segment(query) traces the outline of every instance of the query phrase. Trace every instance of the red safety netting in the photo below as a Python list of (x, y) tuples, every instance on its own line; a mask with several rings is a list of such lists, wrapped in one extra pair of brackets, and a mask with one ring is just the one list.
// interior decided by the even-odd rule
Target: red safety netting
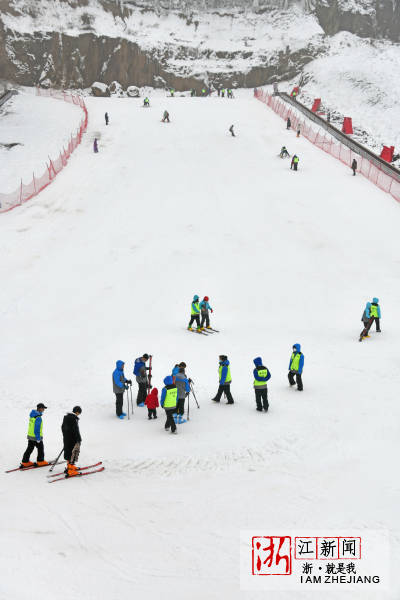
[(37, 88), (37, 95), (55, 98), (80, 106), (83, 110), (84, 114), (78, 130), (70, 136), (67, 148), (63, 147), (58, 156), (54, 159), (50, 159), (43, 173), (39, 176), (33, 175), (31, 182), (24, 184), (21, 179), (20, 185), (14, 192), (5, 194), (0, 193), (0, 213), (8, 211), (24, 203), (39, 193), (46, 187), (47, 187), (56, 176), (66, 165), (71, 154), (80, 143), (82, 138), (83, 133), (87, 130), (88, 120), (88, 112), (83, 98), (63, 91), (46, 90)]
[(285, 120), (289, 117), (291, 121), (291, 128), (297, 131), (300, 127), (301, 135), (323, 150), (350, 167), (353, 159), (356, 158), (358, 166), (356, 170), (363, 175), (381, 189), (386, 192), (391, 194), (393, 198), (400, 202), (400, 182), (390, 175), (381, 170), (378, 166), (374, 164), (366, 157), (362, 157), (321, 129), (315, 130), (312, 123), (305, 118), (301, 118), (296, 110), (278, 97), (269, 94), (265, 90), (255, 89), (254, 94), (256, 98), (268, 105), (271, 109)]

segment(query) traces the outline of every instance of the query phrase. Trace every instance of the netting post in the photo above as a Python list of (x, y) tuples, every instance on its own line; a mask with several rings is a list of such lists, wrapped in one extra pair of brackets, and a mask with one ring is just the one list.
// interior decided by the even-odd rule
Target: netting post
[(37, 192), (36, 187), (35, 176), (33, 172), (33, 181), (35, 194), (35, 196)]
[(21, 177), (20, 190), (20, 201), (19, 203), (21, 206), (22, 202), (22, 179)]

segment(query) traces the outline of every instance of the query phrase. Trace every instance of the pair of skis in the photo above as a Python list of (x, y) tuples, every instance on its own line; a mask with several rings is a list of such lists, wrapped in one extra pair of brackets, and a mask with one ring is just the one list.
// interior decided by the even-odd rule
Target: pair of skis
[(60, 481), (64, 479), (72, 479), (104, 471), (106, 467), (102, 466), (102, 461), (98, 461), (100, 462), (94, 464), (83, 467), (79, 467), (75, 475), (69, 475), (66, 473), (60, 472), (46, 476), (51, 480), (47, 483), (53, 483), (57, 481)]
[(193, 329), (188, 329), (188, 331), (206, 336), (213, 333), (219, 333), (219, 330), (218, 330), (211, 328), (206, 328), (205, 330)]
[(5, 473), (9, 473), (19, 471), (27, 471), (29, 470), (41, 468), (58, 464), (62, 464), (66, 462), (67, 461), (59, 461), (53, 460), (44, 465), (38, 465), (35, 463), (32, 465), (25, 467), (19, 467), (15, 468), (5, 471)]

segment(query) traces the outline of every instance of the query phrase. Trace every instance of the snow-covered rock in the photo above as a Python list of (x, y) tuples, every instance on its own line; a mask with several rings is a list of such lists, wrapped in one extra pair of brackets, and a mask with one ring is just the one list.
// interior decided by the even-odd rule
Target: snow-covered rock
[(91, 87), (91, 92), (93, 96), (100, 97), (106, 97), (110, 96), (110, 91), (109, 87), (105, 84), (100, 82), (94, 82)]
[(140, 91), (138, 87), (136, 86), (130, 85), (132, 86), (128, 86), (127, 91), (127, 95), (130, 97), (139, 97), (140, 95)]

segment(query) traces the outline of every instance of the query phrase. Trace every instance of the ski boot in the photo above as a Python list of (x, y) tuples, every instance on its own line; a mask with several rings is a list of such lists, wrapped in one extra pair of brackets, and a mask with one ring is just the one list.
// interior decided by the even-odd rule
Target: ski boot
[(31, 467), (35, 464), (34, 463), (30, 461), (26, 462), (21, 462), (20, 466), (19, 468), (21, 469)]
[(189, 325), (187, 329), (190, 331), (192, 331), (192, 327), (190, 326)]
[(66, 468), (65, 471), (67, 477), (72, 477), (78, 475), (79, 468), (72, 464), (68, 463)]
[(49, 464), (48, 462), (43, 460), (44, 461), (38, 461), (34, 464), (36, 465), (34, 466), (41, 467), (45, 466)]

